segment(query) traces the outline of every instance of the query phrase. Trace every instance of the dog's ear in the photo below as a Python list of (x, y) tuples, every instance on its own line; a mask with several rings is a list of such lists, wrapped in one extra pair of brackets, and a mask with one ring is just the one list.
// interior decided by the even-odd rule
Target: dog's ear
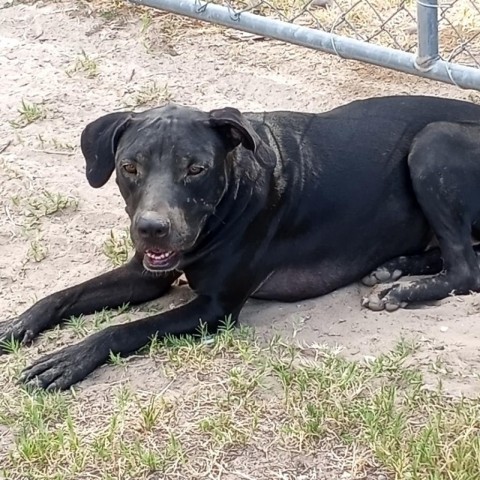
[(131, 112), (115, 112), (101, 117), (86, 126), (81, 135), (81, 149), (86, 161), (86, 176), (89, 183), (93, 188), (98, 188), (104, 185), (110, 177), (115, 167), (115, 155), (119, 141), (129, 124), (132, 117)]
[(260, 140), (247, 119), (243, 116), (239, 110), (229, 107), (213, 110), (210, 113), (210, 122), (211, 126), (221, 132), (224, 137), (227, 141), (231, 149), (233, 149), (241, 143), (244, 147), (254, 152), (255, 153)]
[(241, 144), (247, 149), (252, 151), (259, 163), (265, 167), (270, 168), (276, 165), (276, 160), (274, 152), (261, 139), (253, 128), (251, 124), (239, 110), (229, 107), (213, 110), (209, 114), (209, 122), (211, 126), (219, 132), (226, 141), (229, 149), (232, 150)]

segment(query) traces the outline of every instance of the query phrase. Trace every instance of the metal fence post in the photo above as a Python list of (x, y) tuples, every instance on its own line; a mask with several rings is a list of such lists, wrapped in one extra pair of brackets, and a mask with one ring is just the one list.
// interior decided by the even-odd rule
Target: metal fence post
[(439, 58), (438, 20), (438, 0), (417, 0), (418, 42), (418, 48), (416, 64), (419, 69), (425, 71), (429, 70)]

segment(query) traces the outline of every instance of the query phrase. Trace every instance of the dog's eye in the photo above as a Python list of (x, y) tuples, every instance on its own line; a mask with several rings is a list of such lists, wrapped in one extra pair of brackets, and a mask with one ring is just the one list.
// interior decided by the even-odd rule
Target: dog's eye
[(192, 165), (188, 167), (188, 172), (187, 172), (189, 176), (195, 176), (200, 174), (205, 171), (205, 167), (204, 166), (196, 165)]
[(137, 173), (137, 169), (135, 165), (131, 163), (125, 163), (127, 164), (123, 164), (123, 168), (127, 173), (131, 174), (135, 174)]

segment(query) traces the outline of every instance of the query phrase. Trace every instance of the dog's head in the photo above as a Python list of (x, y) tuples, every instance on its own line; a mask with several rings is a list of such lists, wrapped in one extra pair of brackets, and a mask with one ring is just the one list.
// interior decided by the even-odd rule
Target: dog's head
[(115, 169), (117, 183), (126, 203), (126, 210), (131, 220), (131, 236), (137, 251), (144, 254), (144, 267), (152, 271), (165, 271), (177, 268), (184, 253), (192, 250), (208, 218), (212, 215), (227, 189), (232, 151), (241, 145), (252, 152), (259, 163), (267, 168), (271, 168), (275, 162), (274, 154), (260, 139), (246, 118), (237, 109), (227, 108), (205, 112), (189, 108), (170, 105), (140, 113), (120, 112), (105, 115), (86, 126), (81, 137), (81, 148), (86, 161), (86, 175), (90, 185), (96, 188), (104, 186)]

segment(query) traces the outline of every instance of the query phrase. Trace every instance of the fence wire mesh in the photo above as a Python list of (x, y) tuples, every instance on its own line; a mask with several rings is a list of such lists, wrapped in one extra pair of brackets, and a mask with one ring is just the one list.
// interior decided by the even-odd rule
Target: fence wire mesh
[[(415, 53), (417, 46), (417, 2), (413, 0), (211, 0), (204, 3), (214, 3), (229, 7), (233, 15), (240, 15), (244, 11), (318, 29), (368, 42), (390, 47), (403, 51)], [(438, 7), (438, 15), (440, 57), (445, 60), (468, 66), (480, 67), (480, 0), (439, 0)]]

